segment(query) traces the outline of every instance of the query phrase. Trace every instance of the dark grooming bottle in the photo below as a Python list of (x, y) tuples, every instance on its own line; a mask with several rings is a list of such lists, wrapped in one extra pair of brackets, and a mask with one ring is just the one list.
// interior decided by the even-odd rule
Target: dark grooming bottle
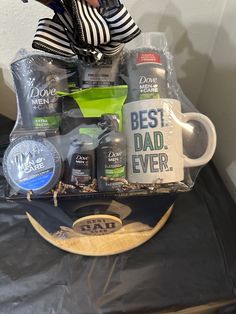
[(88, 185), (92, 182), (95, 177), (95, 154), (94, 141), (90, 136), (86, 135), (79, 135), (78, 139), (73, 140), (70, 146), (68, 156), (66, 161), (65, 182), (77, 186), (83, 186)]
[(123, 134), (119, 132), (119, 127), (118, 116), (112, 114), (102, 115), (102, 121), (101, 123), (105, 126), (105, 130), (101, 138), (100, 138), (97, 150), (97, 171), (98, 187), (99, 191), (119, 191), (124, 184), (122, 180), (126, 178), (126, 142), (125, 138)]
[(128, 102), (142, 100), (147, 99), (151, 99), (168, 98), (167, 80), (166, 61), (164, 56), (162, 52), (157, 50), (149, 49), (144, 48), (131, 51), (126, 63), (129, 89)]

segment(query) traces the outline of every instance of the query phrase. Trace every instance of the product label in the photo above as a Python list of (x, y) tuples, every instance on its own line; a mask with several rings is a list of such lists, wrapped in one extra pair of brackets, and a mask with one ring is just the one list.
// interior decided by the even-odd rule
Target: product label
[(36, 128), (51, 128), (58, 127), (61, 119), (59, 115), (54, 115), (56, 116), (42, 117), (34, 117), (33, 120), (33, 126)]
[(77, 185), (80, 184), (87, 184), (91, 183), (92, 179), (92, 158), (90, 155), (86, 154), (74, 154), (72, 157), (72, 161), (71, 165), (72, 169), (71, 174), (71, 182)]
[(45, 83), (40, 86), (36, 86), (32, 87), (30, 91), (29, 96), (31, 100), (31, 104), (34, 112), (37, 113), (43, 113), (54, 112), (57, 108), (58, 103), (57, 88), (56, 89), (58, 78), (54, 75), (48, 75), (45, 79)]
[(106, 177), (117, 178), (125, 178), (125, 166), (122, 167), (109, 169), (107, 167), (105, 170), (105, 175)]
[(84, 67), (83, 71), (84, 71), (82, 78), (82, 83), (81, 81), (82, 88), (86, 88), (100, 86), (100, 87), (105, 86), (114, 86), (116, 81), (117, 81), (118, 71), (118, 58), (117, 60), (113, 60), (109, 57), (103, 64), (88, 66)]
[(25, 190), (36, 190), (41, 189), (48, 184), (51, 180), (53, 176), (55, 167), (55, 163), (52, 155), (50, 151), (46, 146), (41, 143), (33, 141), (29, 141), (17, 144), (11, 151), (8, 158), (8, 164), (7, 164), (9, 175), (10, 177), (19, 188)]
[(33, 122), (33, 126), (37, 128), (48, 127), (58, 127), (60, 122), (58, 115), (61, 111), (60, 106), (60, 101), (57, 92), (59, 79), (57, 75), (49, 74), (49, 75), (41, 77), (39, 83), (39, 78), (34, 82), (38, 85), (32, 87), (29, 91), (29, 103), (31, 106), (32, 116)]
[(44, 172), (42, 172), (37, 175), (35, 175), (35, 177), (31, 179), (25, 179), (25, 181), (21, 181), (20, 184), (21, 188), (22, 188), (25, 190), (36, 190), (46, 185), (51, 179), (53, 175), (53, 169), (48, 169)]
[(143, 52), (137, 54), (136, 60), (136, 67), (129, 69), (130, 73), (129, 74), (130, 86), (129, 93), (131, 93), (130, 98), (133, 100), (139, 100), (152, 99), (167, 98), (168, 95), (167, 90), (167, 85), (166, 70), (164, 65), (161, 61), (161, 57), (158, 53), (152, 52)]
[(79, 129), (80, 134), (87, 135), (95, 139), (97, 139), (99, 135), (101, 135), (103, 131), (101, 128), (97, 127), (92, 128), (86, 127), (88, 128), (80, 128), (80, 131)]
[(139, 81), (140, 96), (140, 100), (148, 99), (152, 98), (159, 99), (160, 97), (159, 89), (159, 85), (158, 78), (156, 77), (147, 77), (143, 75), (144, 76), (140, 76)]
[(157, 99), (166, 97), (167, 93), (166, 88), (166, 79), (165, 74), (166, 76), (166, 71), (162, 68), (156, 68), (151, 70), (151, 72), (146, 71), (146, 66), (144, 67), (141, 75), (139, 75), (139, 82), (140, 100), (145, 99)]
[(161, 63), (161, 59), (159, 54), (158, 53), (150, 52), (140, 52), (137, 57), (137, 61), (136, 62), (137, 64), (148, 63), (154, 63), (159, 64)]
[(121, 173), (120, 169), (122, 169), (125, 167), (124, 164), (124, 152), (118, 148), (111, 150), (107, 149), (105, 153), (105, 171), (106, 173), (110, 173), (110, 176), (114, 176), (114, 178), (116, 174), (120, 174)]
[(109, 150), (109, 148), (105, 149), (103, 153), (104, 158), (104, 176), (108, 178), (115, 179), (119, 179), (113, 181), (114, 180), (109, 181), (109, 180), (103, 182), (104, 187), (108, 190), (115, 190), (120, 188), (123, 184), (124, 183), (118, 180), (124, 178), (126, 178), (126, 155), (124, 151), (119, 148), (114, 148), (113, 146), (113, 150)]
[(113, 79), (112, 81), (111, 72), (111, 67), (105, 67), (101, 68), (89, 68), (85, 70), (84, 78), (82, 82), (82, 87), (85, 88), (100, 86), (114, 86), (115, 81)]

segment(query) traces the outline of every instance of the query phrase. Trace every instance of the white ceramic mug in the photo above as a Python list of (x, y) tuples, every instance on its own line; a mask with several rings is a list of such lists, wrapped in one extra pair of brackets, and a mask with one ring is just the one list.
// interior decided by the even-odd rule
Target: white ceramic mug
[[(151, 99), (133, 102), (125, 104), (123, 109), (124, 129), (127, 140), (127, 173), (128, 181), (132, 183), (150, 184), (155, 183), (169, 183), (183, 181), (184, 177), (184, 168), (199, 167), (208, 163), (213, 156), (216, 148), (216, 132), (213, 123), (204, 115), (197, 112), (185, 113), (181, 113), (181, 104), (178, 100), (172, 99)], [(186, 123), (190, 121), (196, 121), (202, 125), (205, 129), (207, 134), (208, 140), (207, 148), (202, 156), (193, 160), (183, 154), (183, 129), (193, 135), (194, 129), (191, 124)]]

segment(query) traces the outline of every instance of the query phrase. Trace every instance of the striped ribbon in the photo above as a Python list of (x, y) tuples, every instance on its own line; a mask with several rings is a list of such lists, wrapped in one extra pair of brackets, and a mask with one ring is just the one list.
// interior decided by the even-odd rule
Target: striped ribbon
[(123, 49), (124, 44), (128, 42), (140, 34), (140, 30), (123, 4), (119, 6), (108, 10), (103, 8), (99, 9), (92, 7), (84, 0), (62, 0), (65, 10), (63, 14), (55, 14), (52, 19), (47, 18), (39, 20), (38, 27), (33, 40), (33, 48), (39, 49), (51, 53), (57, 54), (63, 56), (72, 56), (77, 55), (80, 57), (89, 57), (97, 61), (101, 59), (103, 55), (108, 56), (113, 56), (118, 53)]

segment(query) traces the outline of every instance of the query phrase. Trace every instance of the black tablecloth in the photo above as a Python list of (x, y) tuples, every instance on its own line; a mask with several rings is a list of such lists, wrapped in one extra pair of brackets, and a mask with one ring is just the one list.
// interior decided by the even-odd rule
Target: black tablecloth
[(213, 165), (208, 165), (201, 172), (193, 192), (181, 194), (177, 199), (174, 212), (164, 229), (146, 244), (134, 250), (117, 256), (97, 258), (77, 256), (59, 250), (49, 244), (36, 233), (27, 220), (24, 209), (18, 202), (0, 200), (0, 313), (31, 314), (56, 313), (60, 314), (121, 313), (155, 313), (160, 310), (179, 309), (224, 300), (235, 299), (236, 288), (236, 207), (218, 175)]

